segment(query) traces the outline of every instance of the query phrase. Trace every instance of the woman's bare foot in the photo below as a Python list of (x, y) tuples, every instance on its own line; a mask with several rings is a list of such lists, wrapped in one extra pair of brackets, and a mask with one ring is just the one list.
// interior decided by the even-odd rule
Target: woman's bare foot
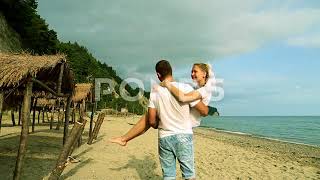
[(127, 143), (122, 136), (118, 137), (114, 137), (109, 140), (110, 142), (115, 143), (122, 146), (126, 146)]

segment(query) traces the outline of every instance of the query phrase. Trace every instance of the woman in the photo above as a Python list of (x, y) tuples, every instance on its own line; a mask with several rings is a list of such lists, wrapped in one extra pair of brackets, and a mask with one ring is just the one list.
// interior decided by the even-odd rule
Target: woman
[[(210, 65), (202, 63), (197, 63), (193, 65), (191, 74), (191, 78), (197, 83), (197, 89), (189, 93), (185, 94), (175, 87), (170, 85), (170, 82), (165, 81), (160, 83), (161, 86), (165, 87), (175, 96), (178, 101), (183, 102), (190, 102), (201, 99), (201, 100), (207, 107), (210, 101), (212, 92), (214, 89), (214, 76), (212, 71)], [(132, 139), (142, 134), (147, 131), (150, 127), (147, 115), (141, 116), (141, 118), (134, 127), (132, 127), (124, 136), (116, 137), (109, 140), (112, 142), (124, 146)], [(192, 108), (190, 112), (190, 117), (193, 123), (193, 127), (200, 126), (200, 120), (201, 116), (196, 110)], [(212, 115), (217, 109), (209, 106), (209, 115)]]

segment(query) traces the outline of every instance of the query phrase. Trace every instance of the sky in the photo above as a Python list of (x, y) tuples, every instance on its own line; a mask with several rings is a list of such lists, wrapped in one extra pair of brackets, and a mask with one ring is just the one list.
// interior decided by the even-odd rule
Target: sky
[(319, 115), (320, 97), (320, 58), (320, 0), (226, 0), (222, 1), (214, 0), (164, 0), (160, 1), (140, 0), (131, 1), (117, 0), (95, 0), (89, 1), (69, 0), (40, 0), (38, 4), (38, 13), (58, 34), (58, 38), (63, 42), (75, 41), (84, 46), (99, 60), (112, 66), (122, 78), (134, 78), (141, 79), (148, 91), (150, 84), (150, 79), (156, 79), (154, 68), (155, 63), (161, 59), (167, 59), (172, 63), (175, 80), (190, 79), (191, 65), (196, 62), (210, 63), (213, 68), (217, 79), (223, 81), (219, 85), (220, 91), (214, 95), (221, 98), (215, 98), (210, 104), (218, 108), (221, 115), (232, 116), (291, 116)]

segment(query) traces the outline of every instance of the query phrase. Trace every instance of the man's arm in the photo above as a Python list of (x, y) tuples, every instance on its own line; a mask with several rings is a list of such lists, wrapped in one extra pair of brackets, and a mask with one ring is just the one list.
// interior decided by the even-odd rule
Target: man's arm
[(209, 112), (208, 106), (207, 106), (201, 101), (194, 106), (192, 107), (194, 108), (199, 112), (201, 116), (208, 116), (208, 112)]
[(148, 111), (148, 117), (149, 125), (155, 129), (159, 128), (158, 127), (159, 121), (159, 119), (157, 119), (157, 115), (156, 108), (150, 108), (149, 106)]

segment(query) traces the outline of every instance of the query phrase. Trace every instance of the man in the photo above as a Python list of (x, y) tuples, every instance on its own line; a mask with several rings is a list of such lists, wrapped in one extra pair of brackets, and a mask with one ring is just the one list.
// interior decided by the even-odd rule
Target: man
[[(194, 154), (192, 130), (192, 122), (190, 118), (190, 107), (197, 109), (200, 114), (206, 116), (208, 113), (208, 107), (198, 100), (190, 103), (181, 103), (176, 100), (166, 88), (158, 87), (156, 91), (151, 92), (150, 96), (148, 112), (150, 126), (154, 128), (158, 128), (159, 140), (159, 151), (160, 161), (164, 178), (165, 179), (175, 179), (176, 175), (176, 158), (179, 162), (182, 173), (183, 179), (195, 179)], [(193, 89), (190, 85), (182, 83), (174, 82), (172, 75), (172, 68), (168, 61), (162, 60), (156, 64), (156, 72), (160, 81), (170, 81), (175, 86), (185, 93), (191, 92)], [(160, 120), (156, 120), (158, 116)]]

